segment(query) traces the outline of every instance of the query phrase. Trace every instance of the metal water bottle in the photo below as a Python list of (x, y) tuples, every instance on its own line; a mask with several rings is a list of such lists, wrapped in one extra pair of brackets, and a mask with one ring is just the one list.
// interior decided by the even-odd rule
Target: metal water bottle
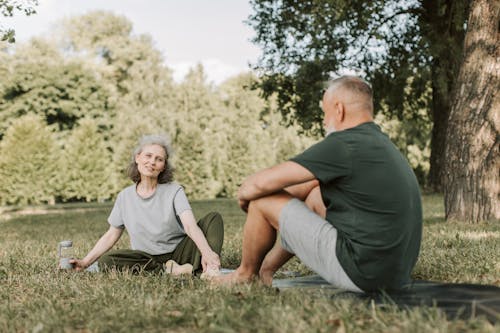
[(59, 268), (60, 269), (68, 270), (73, 268), (73, 264), (70, 263), (70, 259), (74, 259), (73, 244), (71, 240), (64, 240), (59, 243), (58, 246)]

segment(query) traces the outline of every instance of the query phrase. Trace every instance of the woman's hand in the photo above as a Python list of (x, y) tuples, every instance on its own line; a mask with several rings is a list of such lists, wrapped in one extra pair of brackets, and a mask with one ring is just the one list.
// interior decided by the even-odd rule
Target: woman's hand
[(92, 250), (86, 255), (84, 259), (71, 259), (69, 262), (74, 266), (73, 269), (77, 271), (81, 271), (86, 269), (89, 266), (96, 261), (116, 243), (121, 236), (124, 229), (112, 226), (108, 230), (97, 242), (94, 246)]
[(197, 247), (200, 251), (202, 256), (201, 261), (202, 267), (204, 272), (208, 269), (212, 270), (216, 270), (220, 269), (220, 259), (218, 254), (212, 250), (206, 238), (202, 231), (197, 224), (193, 214), (191, 210), (186, 210), (180, 214), (180, 219), (186, 233), (193, 241)]
[(220, 261), (218, 254), (213, 251), (211, 251), (207, 253), (203, 253), (202, 256), (201, 261), (203, 269), (203, 272), (206, 272), (208, 270), (219, 270), (221, 266)]
[(73, 265), (73, 270), (79, 271), (83, 271), (84, 270), (89, 266), (84, 260), (76, 259), (70, 259), (69, 263)]

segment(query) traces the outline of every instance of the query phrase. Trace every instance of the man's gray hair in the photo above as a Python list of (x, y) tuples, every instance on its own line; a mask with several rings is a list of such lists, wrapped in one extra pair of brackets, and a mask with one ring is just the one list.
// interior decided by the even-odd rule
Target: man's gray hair
[(371, 87), (366, 81), (359, 77), (349, 75), (345, 75), (329, 81), (328, 86), (328, 90), (335, 90), (339, 88), (344, 88), (355, 93), (364, 95), (365, 96), (372, 100), (373, 98), (373, 92)]
[(366, 81), (359, 77), (350, 75), (346, 75), (332, 80), (328, 82), (328, 86), (327, 91), (332, 93), (338, 89), (344, 89), (352, 93), (360, 98), (359, 102), (363, 103), (366, 109), (373, 115), (373, 92), (371, 87)]
[(158, 184), (167, 183), (172, 181), (174, 168), (171, 164), (171, 158), (173, 154), (173, 150), (171, 146), (171, 142), (169, 137), (165, 134), (154, 134), (152, 135), (145, 135), (140, 138), (138, 143), (133, 152), (131, 157), (131, 161), (127, 172), (128, 176), (137, 184), (140, 180), (140, 174), (137, 167), (135, 160), (136, 155), (141, 153), (144, 147), (150, 145), (157, 145), (161, 146), (164, 150), (166, 155), (166, 162), (165, 169), (158, 176)]

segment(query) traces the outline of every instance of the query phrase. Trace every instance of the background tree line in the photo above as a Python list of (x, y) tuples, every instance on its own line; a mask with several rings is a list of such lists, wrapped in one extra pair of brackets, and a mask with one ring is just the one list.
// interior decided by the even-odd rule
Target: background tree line
[[(75, 201), (99, 201), (111, 199), (129, 182), (124, 174), (133, 148), (139, 136), (148, 133), (168, 133), (172, 140), (175, 152), (176, 180), (183, 184), (190, 198), (234, 197), (239, 183), (249, 174), (259, 169), (287, 159), (319, 139), (318, 133), (305, 135), (304, 128), (279, 111), (276, 97), (264, 98), (262, 89), (254, 89), (260, 82), (250, 73), (236, 76), (217, 86), (207, 83), (202, 66), (192, 69), (181, 83), (174, 82), (169, 69), (163, 65), (161, 56), (147, 35), (132, 35), (132, 25), (126, 18), (99, 11), (60, 22), (55, 28), (53, 38), (37, 38), (13, 48), (4, 43), (0, 58), (0, 204), (30, 204)], [(426, 178), (429, 168), (429, 142), (430, 122), (423, 107), (419, 123), (410, 125), (380, 112), (377, 119), (407, 157), (421, 180)]]
[(250, 89), (257, 80), (252, 74), (242, 74), (216, 86), (207, 82), (201, 66), (193, 69), (181, 83), (174, 82), (170, 70), (164, 66), (161, 56), (147, 35), (132, 35), (132, 25), (126, 18), (103, 12), (95, 12), (61, 22), (54, 32), (54, 38), (37, 38), (13, 48), (4, 43), (0, 58), (0, 204), (30, 204), (75, 201), (99, 201), (111, 199), (125, 186), (131, 183), (125, 175), (132, 149), (141, 135), (149, 133), (166, 133), (171, 137), (174, 149), (175, 179), (185, 186), (186, 191), (191, 198), (234, 197), (238, 185), (246, 175), (292, 156), (315, 141), (312, 137), (298, 136), (299, 126), (282, 126), (283, 120), (274, 102), (260, 97), (259, 91)]

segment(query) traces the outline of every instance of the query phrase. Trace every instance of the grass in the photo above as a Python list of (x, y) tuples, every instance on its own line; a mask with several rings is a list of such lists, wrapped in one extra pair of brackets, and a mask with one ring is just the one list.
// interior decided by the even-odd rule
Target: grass
[[(72, 239), (78, 256), (84, 256), (107, 227), (106, 219), (110, 209), (109, 205), (93, 205), (92, 209), (84, 212), (77, 210), (39, 215), (26, 215), (0, 221), (0, 332), (234, 332), (500, 332), (498, 325), (494, 326), (481, 317), (467, 320), (449, 320), (439, 309), (422, 307), (409, 310), (400, 310), (393, 306), (376, 306), (367, 302), (349, 298), (332, 300), (323, 290), (292, 290), (280, 291), (255, 284), (230, 288), (216, 288), (199, 279), (166, 277), (145, 274), (135, 275), (124, 273), (97, 274), (60, 272), (55, 269), (57, 243), (64, 239)], [(414, 271), (415, 278), (439, 281), (476, 283), (500, 285), (500, 264), (498, 258), (500, 251), (500, 227), (498, 222), (469, 225), (444, 222), (442, 200), (440, 196), (424, 196), (425, 221), (423, 242), (419, 261)], [(236, 267), (241, 257), (241, 234), (245, 216), (233, 200), (210, 200), (191, 203), (198, 218), (212, 210), (218, 211), (224, 216), (226, 233), (222, 261), (224, 267)], [(297, 260), (293, 260), (282, 269), (306, 274), (310, 271)], [(128, 238), (124, 236), (117, 245), (120, 249), (128, 247)]]

